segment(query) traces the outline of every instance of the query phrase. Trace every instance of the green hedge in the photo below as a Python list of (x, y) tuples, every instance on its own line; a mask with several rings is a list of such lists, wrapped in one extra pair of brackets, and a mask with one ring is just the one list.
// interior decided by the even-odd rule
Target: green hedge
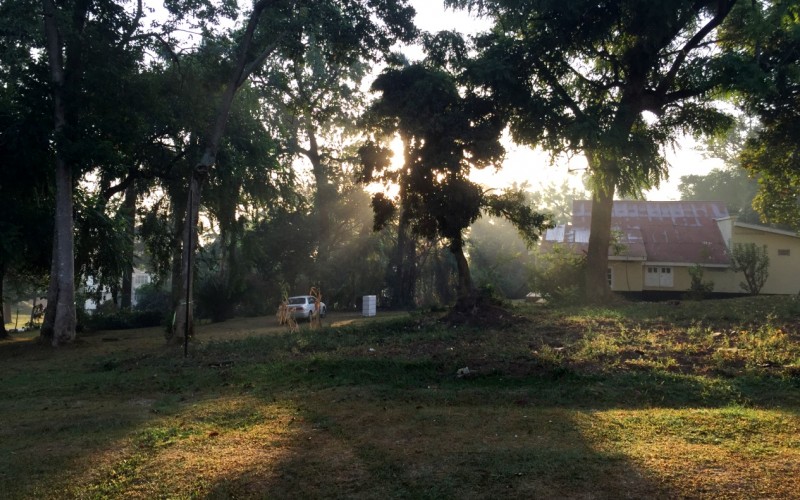
[(152, 310), (147, 311), (125, 311), (97, 312), (93, 314), (87, 314), (81, 318), (83, 329), (88, 331), (107, 330), (114, 330), (140, 328), (159, 326), (166, 324), (166, 319), (163, 311)]

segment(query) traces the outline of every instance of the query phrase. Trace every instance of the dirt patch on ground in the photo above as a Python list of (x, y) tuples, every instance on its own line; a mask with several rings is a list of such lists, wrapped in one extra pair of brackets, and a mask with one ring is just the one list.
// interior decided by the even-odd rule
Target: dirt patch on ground
[(478, 301), (471, 307), (453, 307), (441, 320), (449, 325), (483, 327), (488, 328), (505, 328), (529, 321), (526, 317), (516, 314), (500, 305), (483, 301)]

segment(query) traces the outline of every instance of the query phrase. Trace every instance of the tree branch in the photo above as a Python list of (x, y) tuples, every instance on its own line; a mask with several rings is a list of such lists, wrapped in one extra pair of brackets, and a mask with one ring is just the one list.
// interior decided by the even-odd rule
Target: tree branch
[(135, 167), (129, 170), (129, 174), (121, 182), (114, 186), (110, 186), (101, 193), (101, 197), (107, 202), (116, 194), (124, 191), (133, 183), (135, 179), (139, 177), (138, 172)]
[(137, 0), (137, 9), (133, 19), (128, 29), (119, 42), (118, 47), (123, 47), (127, 45), (132, 39), (133, 35), (139, 27), (139, 23), (143, 15), (143, 0)]
[(237, 82), (237, 88), (242, 85), (256, 68), (260, 67), (269, 55), (277, 49), (278, 44), (285, 34), (285, 32), (281, 32), (278, 36), (275, 42), (266, 47), (254, 60), (243, 68), (240, 78)]
[(718, 6), (718, 10), (714, 17), (687, 41), (678, 53), (670, 69), (654, 92), (661, 95), (666, 95), (667, 90), (672, 87), (678, 72), (691, 51), (698, 47), (707, 35), (721, 24), (730, 12), (736, 0), (719, 0)]
[(156, 39), (169, 53), (170, 57), (176, 66), (180, 66), (180, 62), (178, 56), (173, 49), (173, 47), (163, 38), (162, 34), (158, 33), (150, 32), (152, 33), (142, 33), (138, 35), (132, 35), (129, 40), (129, 42), (135, 40), (142, 40), (150, 38)]
[(253, 66), (247, 64), (247, 56), (254, 37), (257, 26), (263, 12), (274, 0), (259, 0), (254, 6), (252, 11), (249, 16), (247, 26), (243, 34), (238, 56), (236, 69), (231, 80), (231, 84), (235, 89), (242, 85), (247, 78), (250, 72), (246, 72), (246, 68), (250, 67), (252, 73)]
[(665, 95), (663, 100), (664, 104), (670, 104), (682, 100), (701, 96), (714, 88), (714, 86), (710, 84), (706, 84), (706, 85), (698, 87), (683, 89), (673, 92), (668, 93)]
[(538, 71), (544, 78), (553, 91), (561, 97), (565, 102), (567, 107), (575, 114), (576, 117), (586, 122), (587, 118), (583, 111), (580, 107), (568, 93), (549, 69), (538, 60), (534, 60), (532, 64), (535, 66)]

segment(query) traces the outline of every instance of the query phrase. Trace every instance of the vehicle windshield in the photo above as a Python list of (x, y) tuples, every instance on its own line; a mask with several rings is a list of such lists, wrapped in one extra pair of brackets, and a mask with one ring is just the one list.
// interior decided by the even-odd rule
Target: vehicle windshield
[(288, 299), (288, 304), (293, 305), (298, 305), (305, 304), (306, 302), (306, 298), (304, 297), (292, 297)]

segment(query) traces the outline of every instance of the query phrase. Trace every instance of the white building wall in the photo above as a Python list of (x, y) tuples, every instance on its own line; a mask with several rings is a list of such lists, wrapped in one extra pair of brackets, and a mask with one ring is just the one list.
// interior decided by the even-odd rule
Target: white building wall
[[(152, 282), (152, 277), (145, 271), (134, 269), (132, 277), (132, 288), (133, 288), (131, 300), (133, 306), (137, 305), (138, 301), (136, 290), (141, 286)], [(99, 303), (92, 299), (87, 299), (84, 304), (84, 309), (88, 311), (93, 311), (97, 309), (98, 305), (110, 300), (112, 300), (112, 295), (110, 290), (106, 289), (102, 291)], [(86, 280), (86, 287), (87, 291), (94, 288), (95, 284), (92, 277), (88, 277)]]

